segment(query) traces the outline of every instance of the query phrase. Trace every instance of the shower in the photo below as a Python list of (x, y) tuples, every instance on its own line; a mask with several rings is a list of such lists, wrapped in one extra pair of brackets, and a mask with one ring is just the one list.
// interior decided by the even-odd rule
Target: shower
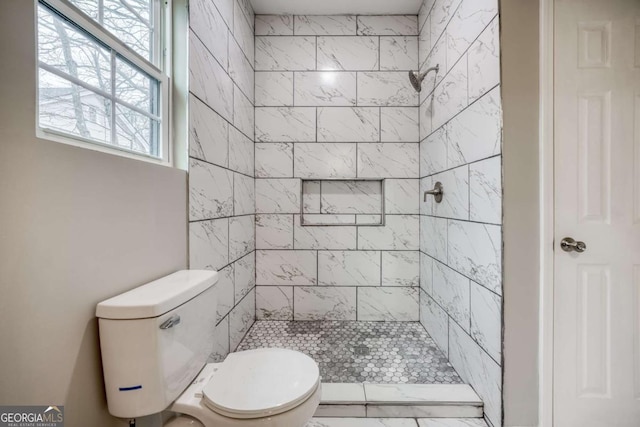
[(439, 72), (439, 63), (436, 66), (428, 68), (428, 69), (421, 73), (414, 71), (409, 71), (409, 79), (414, 89), (418, 92), (420, 92), (422, 87), (422, 82), (428, 73), (432, 71)]

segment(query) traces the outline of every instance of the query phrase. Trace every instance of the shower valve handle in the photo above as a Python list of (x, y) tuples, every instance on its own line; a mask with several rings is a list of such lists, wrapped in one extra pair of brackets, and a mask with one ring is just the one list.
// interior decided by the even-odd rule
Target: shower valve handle
[(442, 201), (444, 190), (443, 192), (443, 187), (442, 183), (438, 181), (434, 186), (434, 190), (429, 190), (424, 192), (424, 202), (428, 201), (427, 200), (427, 195), (433, 195), (436, 203), (440, 203)]

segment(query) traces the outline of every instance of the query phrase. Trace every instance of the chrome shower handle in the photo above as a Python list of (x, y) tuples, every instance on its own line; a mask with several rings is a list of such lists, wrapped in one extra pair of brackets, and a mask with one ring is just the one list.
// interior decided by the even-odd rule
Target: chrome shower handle
[(427, 200), (427, 195), (433, 195), (436, 203), (440, 203), (442, 201), (444, 190), (443, 192), (443, 187), (442, 183), (438, 181), (434, 186), (434, 190), (429, 190), (424, 192), (424, 202), (428, 201)]

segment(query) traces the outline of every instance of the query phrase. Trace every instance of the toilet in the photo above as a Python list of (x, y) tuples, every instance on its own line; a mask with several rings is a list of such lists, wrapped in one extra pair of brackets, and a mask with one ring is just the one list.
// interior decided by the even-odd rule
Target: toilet
[(230, 353), (222, 363), (207, 363), (215, 345), (215, 333), (218, 272), (205, 270), (182, 270), (99, 303), (96, 309), (99, 327), (104, 379), (109, 412), (116, 417), (131, 419), (163, 412), (166, 427), (194, 426), (215, 427), (303, 427), (315, 412), (320, 401), (321, 386), (318, 366), (311, 358), (297, 351), (269, 348)]

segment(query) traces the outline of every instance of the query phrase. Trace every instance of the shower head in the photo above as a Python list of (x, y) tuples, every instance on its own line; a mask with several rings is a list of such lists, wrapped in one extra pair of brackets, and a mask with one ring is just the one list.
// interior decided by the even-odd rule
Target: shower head
[(411, 84), (416, 91), (421, 92), (422, 82), (428, 73), (432, 71), (439, 72), (439, 64), (430, 68), (421, 73), (414, 71), (409, 71), (409, 79)]

